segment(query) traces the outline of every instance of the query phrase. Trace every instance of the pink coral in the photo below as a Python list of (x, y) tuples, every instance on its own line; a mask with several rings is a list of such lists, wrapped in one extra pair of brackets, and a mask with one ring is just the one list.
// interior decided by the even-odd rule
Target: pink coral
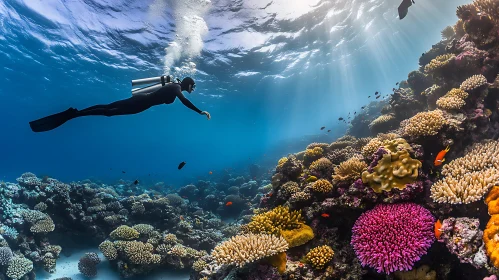
[(398, 204), (381, 204), (361, 215), (354, 224), (351, 244), (355, 251), (363, 266), (369, 266), (375, 269), (380, 273), (383, 272), (389, 274), (395, 271), (411, 270), (415, 262), (419, 260), (421, 256), (425, 254), (430, 247), (434, 240), (433, 226), (435, 219), (428, 210), (414, 203), (402, 203)]

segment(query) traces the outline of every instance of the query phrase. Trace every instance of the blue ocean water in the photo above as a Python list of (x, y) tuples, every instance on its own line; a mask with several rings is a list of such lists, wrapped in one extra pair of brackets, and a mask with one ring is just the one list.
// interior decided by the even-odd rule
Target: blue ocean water
[[(160, 181), (177, 185), (229, 168), (246, 169), (249, 164), (256, 163), (271, 169), (280, 156), (305, 148), (293, 145), (305, 137), (321, 137), (330, 142), (348, 128), (337, 120), (371, 101), (367, 97), (377, 91), (387, 93), (412, 70), (416, 69), (419, 56), (440, 38), (440, 30), (456, 21), (455, 7), (472, 1), (417, 0), (403, 21), (397, 18), (398, 0), (353, 1), (349, 0), (249, 0), (239, 1), (93, 0), (81, 1), (59, 0), (2, 0), (0, 4), (0, 179), (10, 181), (27, 171), (65, 181), (93, 178), (108, 181), (119, 179)], [(103, 104), (130, 97), (130, 80), (162, 74), (191, 75), (196, 80), (197, 90), (187, 97), (202, 110), (209, 111), (213, 118), (209, 121), (186, 108), (179, 102), (155, 107), (137, 115), (109, 117), (86, 117), (75, 119), (52, 131), (33, 134), (27, 122), (74, 107), (80, 109), (97, 104)], [(176, 167), (181, 161), (188, 162), (180, 172)], [(323, 126), (332, 129), (331, 134), (318, 129)]]

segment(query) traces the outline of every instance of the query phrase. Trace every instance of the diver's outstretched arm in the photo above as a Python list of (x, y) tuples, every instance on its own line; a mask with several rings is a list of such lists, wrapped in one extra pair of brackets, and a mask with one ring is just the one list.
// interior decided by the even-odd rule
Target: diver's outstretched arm
[(177, 96), (184, 105), (194, 111), (200, 114), (203, 112), (194, 105), (185, 97), (181, 91), (178, 91), (177, 94)]

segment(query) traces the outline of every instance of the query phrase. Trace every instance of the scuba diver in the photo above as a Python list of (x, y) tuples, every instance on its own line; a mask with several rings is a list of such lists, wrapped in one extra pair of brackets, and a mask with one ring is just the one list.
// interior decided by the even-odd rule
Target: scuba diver
[(169, 77), (167, 83), (164, 83), (162, 76), (163, 85), (159, 85), (159, 89), (151, 92), (135, 93), (132, 91), (133, 95), (132, 97), (114, 102), (106, 105), (95, 105), (80, 111), (74, 108), (69, 108), (68, 110), (30, 122), (30, 126), (33, 132), (42, 132), (51, 130), (60, 126), (71, 119), (84, 116), (94, 116), (98, 115), (103, 116), (130, 115), (142, 112), (153, 106), (164, 104), (172, 104), (177, 97), (185, 106), (201, 115), (206, 115), (208, 120), (212, 117), (207, 111), (201, 111), (188, 100), (181, 91), (186, 91), (190, 94), (195, 88), (195, 83), (193, 79), (189, 77), (184, 78), (180, 83), (180, 80), (176, 83), (169, 82)]

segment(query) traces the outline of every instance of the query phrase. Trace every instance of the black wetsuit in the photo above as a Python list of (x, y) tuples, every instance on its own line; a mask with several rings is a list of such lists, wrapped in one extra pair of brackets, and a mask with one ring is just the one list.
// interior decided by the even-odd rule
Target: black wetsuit
[(136, 95), (127, 99), (121, 100), (105, 105), (95, 105), (77, 112), (75, 116), (101, 115), (108, 116), (123, 115), (136, 114), (144, 111), (153, 106), (164, 104), (170, 104), (174, 102), (177, 96), (184, 105), (200, 114), (202, 111), (196, 107), (185, 97), (181, 91), (180, 85), (171, 83), (173, 84), (168, 84), (153, 92), (146, 95)]
[(97, 115), (108, 116), (125, 115), (136, 114), (144, 111), (153, 106), (164, 104), (171, 104), (178, 97), (185, 106), (200, 114), (203, 112), (196, 107), (183, 95), (180, 84), (167, 84), (156, 91), (145, 95), (136, 95), (127, 99), (121, 100), (105, 105), (95, 105), (80, 111), (74, 108), (70, 108), (63, 112), (52, 115), (30, 122), (31, 131), (38, 132), (48, 131), (58, 127), (71, 119), (83, 116)]

